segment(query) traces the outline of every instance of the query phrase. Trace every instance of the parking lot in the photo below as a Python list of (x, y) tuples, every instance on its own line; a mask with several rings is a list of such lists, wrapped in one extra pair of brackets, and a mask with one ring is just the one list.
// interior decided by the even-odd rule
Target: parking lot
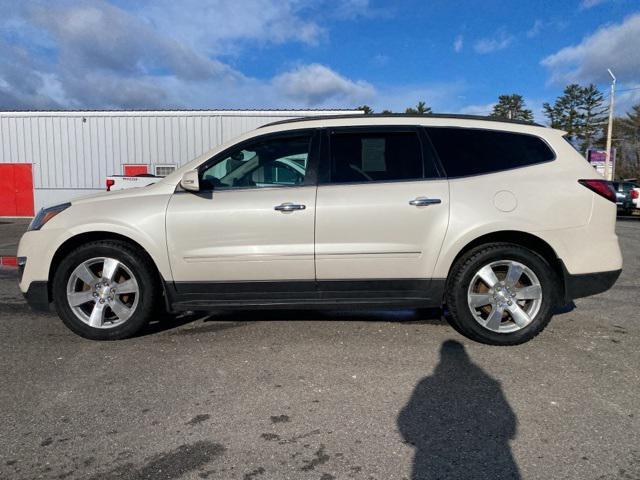
[(87, 341), (70, 333), (54, 315), (30, 313), (20, 294), (14, 269), (0, 269), (0, 479), (165, 479), (194, 478), (256, 480), (271, 479), (395, 479), (412, 478), (639, 479), (640, 470), (640, 218), (619, 221), (618, 230), (625, 261), (623, 274), (610, 292), (582, 300), (558, 314), (541, 336), (520, 347), (502, 348), (483, 346), (462, 338), (440, 318), (439, 312), (391, 311), (328, 312), (290, 311), (229, 313), (168, 319), (150, 326), (143, 336), (124, 341), (103, 343)]

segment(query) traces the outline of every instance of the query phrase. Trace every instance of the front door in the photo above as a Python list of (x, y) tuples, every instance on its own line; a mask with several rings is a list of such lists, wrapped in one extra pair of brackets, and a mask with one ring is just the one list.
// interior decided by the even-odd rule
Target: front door
[(308, 282), (310, 291), (314, 288), (315, 273), (314, 260), (314, 229), (316, 188), (311, 166), (316, 141), (313, 132), (303, 132), (286, 136), (266, 137), (239, 145), (222, 153), (200, 168), (200, 193), (175, 192), (168, 206), (166, 220), (168, 251), (177, 293), (208, 292), (224, 291), (232, 297), (235, 292), (250, 290), (268, 290), (276, 283), (288, 281)]
[(449, 216), (449, 195), (448, 182), (440, 175), (427, 139), (419, 129), (390, 128), (335, 129), (329, 133), (329, 151), (324, 155), (316, 204), (316, 273), (319, 287), (337, 295), (340, 289), (356, 289), (373, 296), (388, 290), (395, 290), (400, 297), (407, 297), (407, 290), (420, 296), (420, 291), (428, 288), (434, 267), (447, 229)]

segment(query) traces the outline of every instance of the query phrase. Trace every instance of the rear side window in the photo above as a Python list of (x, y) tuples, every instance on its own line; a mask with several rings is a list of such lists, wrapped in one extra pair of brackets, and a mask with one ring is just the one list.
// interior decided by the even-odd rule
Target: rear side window
[(388, 181), (420, 179), (424, 177), (421, 145), (417, 132), (406, 132), (379, 131), (375, 132), (331, 132), (330, 137), (330, 151), (331, 165), (329, 182), (334, 183), (342, 183)]
[(543, 140), (533, 135), (477, 129), (436, 127), (431, 127), (426, 129), (429, 136), (439, 156), (448, 177), (457, 177), (483, 174), (543, 163), (555, 159), (555, 154)]

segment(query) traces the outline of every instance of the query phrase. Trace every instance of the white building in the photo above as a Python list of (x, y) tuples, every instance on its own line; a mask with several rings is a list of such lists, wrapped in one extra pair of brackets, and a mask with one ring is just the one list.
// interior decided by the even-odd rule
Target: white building
[(143, 172), (164, 175), (215, 146), (269, 122), (296, 117), (358, 113), (352, 110), (194, 110), (190, 111), (52, 111), (0, 112), (0, 216), (30, 216), (42, 206), (105, 190), (105, 177), (116, 174), (135, 174)]

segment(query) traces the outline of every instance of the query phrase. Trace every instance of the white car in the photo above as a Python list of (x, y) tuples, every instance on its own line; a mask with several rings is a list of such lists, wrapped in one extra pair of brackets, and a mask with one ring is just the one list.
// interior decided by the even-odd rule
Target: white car
[(563, 132), (532, 124), (455, 116), (377, 116), (373, 115), (293, 120), (267, 125), (207, 153), (147, 188), (106, 193), (43, 209), (19, 242), (20, 287), (31, 306), (47, 309), (52, 301), (65, 324), (77, 334), (93, 339), (120, 339), (136, 334), (161, 308), (172, 312), (229, 308), (446, 307), (451, 324), (462, 334), (486, 344), (513, 345), (528, 341), (544, 329), (557, 305), (611, 288), (621, 272), (622, 259), (615, 231), (616, 199), (614, 191), (563, 138)]

